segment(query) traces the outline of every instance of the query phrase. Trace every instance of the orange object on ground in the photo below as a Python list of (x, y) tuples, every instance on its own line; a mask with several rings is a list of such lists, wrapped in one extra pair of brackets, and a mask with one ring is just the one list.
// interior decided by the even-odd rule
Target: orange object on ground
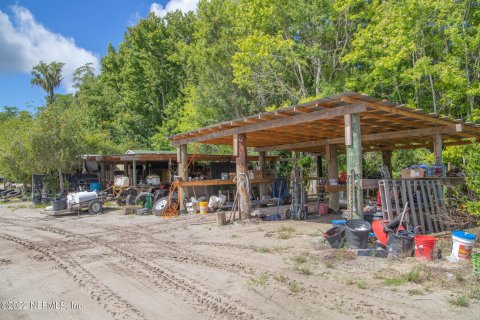
[(424, 235), (417, 235), (414, 237), (415, 249), (415, 256), (417, 260), (423, 260), (427, 261), (432, 260), (432, 253), (433, 249), (435, 246), (436, 242), (436, 238), (432, 236)]
[(388, 220), (374, 220), (376, 221), (372, 221), (372, 228), (375, 235), (380, 243), (384, 246), (386, 246), (388, 239), (388, 233), (384, 231), (384, 225), (388, 223)]
[[(374, 220), (376, 221), (372, 221), (372, 228), (378, 241), (384, 246), (386, 246), (388, 241), (388, 233), (384, 231), (384, 226), (390, 221), (386, 220)], [(405, 230), (403, 226), (400, 226), (399, 230)]]

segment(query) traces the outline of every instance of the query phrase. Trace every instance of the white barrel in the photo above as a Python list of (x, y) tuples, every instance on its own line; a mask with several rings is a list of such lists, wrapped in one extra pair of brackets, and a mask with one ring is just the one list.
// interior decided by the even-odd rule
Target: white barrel
[(116, 187), (128, 187), (129, 185), (129, 178), (126, 176), (115, 176), (114, 181), (115, 188)]
[(452, 259), (457, 261), (461, 259), (470, 259), (472, 250), (476, 239), (476, 235), (474, 234), (459, 230), (457, 230), (452, 232), (452, 251), (451, 255)]
[(86, 192), (79, 192), (74, 195), (74, 202), (77, 204), (88, 201), (94, 200), (98, 198), (98, 196), (96, 192), (90, 192), (84, 191)]

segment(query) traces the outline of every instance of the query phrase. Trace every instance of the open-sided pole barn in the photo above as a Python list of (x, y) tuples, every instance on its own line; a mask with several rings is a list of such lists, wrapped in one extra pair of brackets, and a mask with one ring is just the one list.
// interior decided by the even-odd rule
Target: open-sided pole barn
[[(442, 163), (442, 146), (468, 144), (477, 141), (480, 137), (480, 126), (412, 109), (383, 100), (353, 92), (346, 92), (274, 111), (212, 125), (207, 127), (176, 135), (170, 137), (172, 144), (178, 148), (180, 154), (186, 153), (188, 143), (197, 143), (223, 145), (233, 145), (237, 164), (237, 188), (239, 192), (241, 217), (248, 217), (250, 213), (249, 198), (246, 189), (246, 179), (242, 179), (246, 172), (246, 161), (247, 147), (253, 148), (262, 157), (267, 151), (278, 150), (298, 151), (325, 155), (327, 161), (329, 177), (337, 177), (337, 152), (346, 152), (348, 181), (347, 187), (348, 199), (348, 208), (354, 217), (360, 217), (363, 210), (362, 187), (365, 183), (362, 178), (362, 153), (370, 151), (382, 151), (386, 166), (390, 166), (391, 151), (396, 149), (433, 148), (437, 163)], [(329, 199), (331, 208), (338, 207), (338, 196), (333, 195)], [(180, 157), (181, 162), (186, 157)]]

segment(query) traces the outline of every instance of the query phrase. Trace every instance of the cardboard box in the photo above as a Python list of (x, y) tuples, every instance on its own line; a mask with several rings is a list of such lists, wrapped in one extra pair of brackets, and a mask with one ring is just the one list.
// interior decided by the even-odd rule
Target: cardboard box
[(404, 169), (401, 171), (401, 175), (402, 179), (408, 179), (423, 178), (425, 175), (425, 170), (423, 169)]

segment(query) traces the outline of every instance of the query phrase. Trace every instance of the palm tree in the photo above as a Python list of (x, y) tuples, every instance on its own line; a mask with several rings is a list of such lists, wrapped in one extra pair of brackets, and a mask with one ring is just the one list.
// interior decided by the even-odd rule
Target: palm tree
[(34, 67), (31, 72), (33, 79), (31, 79), (31, 85), (37, 85), (47, 92), (47, 104), (53, 102), (55, 98), (54, 93), (54, 89), (60, 86), (60, 84), (63, 79), (62, 73), (62, 69), (65, 64), (63, 63), (54, 61), (48, 64), (40, 60), (39, 64)]

